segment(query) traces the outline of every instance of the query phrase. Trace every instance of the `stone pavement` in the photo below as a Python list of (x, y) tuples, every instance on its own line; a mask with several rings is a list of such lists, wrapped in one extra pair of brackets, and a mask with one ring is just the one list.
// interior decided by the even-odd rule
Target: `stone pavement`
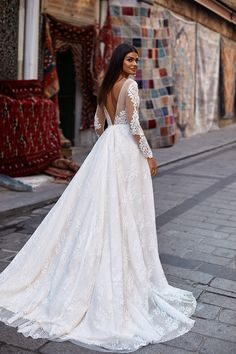
[[(137, 351), (136, 354), (236, 354), (236, 170), (235, 165), (236, 142), (225, 139), (222, 143), (226, 145), (215, 150), (212, 142), (213, 150), (208, 152), (171, 163), (163, 163), (158, 176), (153, 179), (159, 250), (163, 266), (168, 280), (172, 285), (193, 291), (198, 303), (197, 309), (193, 317), (196, 321), (195, 325), (189, 333), (166, 343), (148, 346)], [(52, 204), (31, 210), (26, 208), (17, 209), (17, 215), (0, 214), (0, 271), (4, 269), (27, 240), (53, 205)], [(93, 354), (100, 353), (78, 347), (70, 343), (58, 343), (25, 338), (14, 329), (0, 323), (0, 354), (25, 354), (29, 353), (54, 354)], [(173, 147), (159, 151), (169, 152), (169, 161), (174, 157)], [(198, 143), (189, 141), (190, 146)], [(211, 133), (204, 138), (209, 138)]]

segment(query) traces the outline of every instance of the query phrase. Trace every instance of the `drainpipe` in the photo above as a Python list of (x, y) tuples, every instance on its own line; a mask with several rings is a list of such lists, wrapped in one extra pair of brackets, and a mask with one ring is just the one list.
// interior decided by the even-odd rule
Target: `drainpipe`
[(39, 27), (40, 5), (40, 0), (26, 0), (26, 10), (25, 33), (25, 37), (24, 60), (24, 79), (38, 79), (38, 57), (39, 35)]
[(25, 0), (19, 0), (19, 17), (18, 36), (18, 62), (17, 79), (19, 80), (23, 79), (24, 58), (24, 36), (25, 16)]

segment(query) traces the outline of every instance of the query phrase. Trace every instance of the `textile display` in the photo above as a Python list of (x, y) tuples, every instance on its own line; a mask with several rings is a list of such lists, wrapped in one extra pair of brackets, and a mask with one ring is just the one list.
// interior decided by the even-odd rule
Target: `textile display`
[(65, 158), (60, 158), (52, 162), (51, 166), (48, 167), (44, 172), (54, 177), (56, 182), (65, 183), (69, 182), (74, 176), (77, 171), (78, 171), (80, 167), (77, 163)]
[(176, 122), (177, 130), (182, 137), (187, 137), (193, 135), (195, 132), (195, 116), (194, 107), (195, 85), (195, 68), (196, 46), (196, 23), (184, 20), (176, 16), (172, 13), (170, 13), (171, 42), (172, 54), (172, 65), (174, 85), (174, 90), (176, 102)]
[(44, 89), (44, 93), (45, 97), (52, 98), (58, 93), (59, 89), (59, 80), (56, 67), (56, 59), (49, 27), (49, 22), (46, 16), (44, 19), (44, 75), (43, 81)]
[[(0, 173), (14, 177), (39, 173), (49, 166), (51, 162), (59, 157), (60, 153), (60, 142), (56, 109), (55, 105), (50, 99), (46, 99), (32, 94), (33, 90), (30, 90), (31, 84), (31, 79), (28, 84), (29, 90), (28, 98), (26, 92), (27, 81), (25, 81), (25, 86), (23, 94), (19, 92), (18, 97), (23, 96), (17, 99), (0, 93)], [(14, 86), (15, 80), (12, 83), (12, 90), (17, 94), (17, 90)], [(20, 84), (16, 81), (16, 87)]]
[(218, 102), (219, 76), (220, 41), (220, 35), (198, 24), (197, 25), (197, 46), (196, 53), (197, 51), (196, 60), (196, 83), (195, 106), (196, 133), (204, 133), (209, 131), (209, 130), (218, 128), (218, 109), (219, 111)]
[(232, 118), (236, 116), (236, 43), (226, 38), (221, 37), (221, 82), (220, 86), (221, 92), (220, 96), (221, 98), (221, 112), (222, 118)]
[(26, 184), (32, 188), (32, 190), (35, 190), (46, 183), (50, 183), (55, 181), (54, 180), (53, 177), (48, 176), (44, 174), (36, 174), (38, 175), (19, 177), (15, 177), (14, 180), (18, 182), (22, 182), (22, 183)]
[[(93, 94), (94, 88), (93, 76), (94, 74), (94, 57), (96, 41), (96, 31), (94, 26), (87, 26), (79, 27), (65, 23), (56, 19), (51, 16), (47, 15), (47, 19), (49, 24), (50, 34), (52, 38), (54, 51), (63, 52), (61, 51), (71, 50), (73, 56), (75, 67), (76, 75), (78, 78), (82, 95), (82, 110), (81, 129), (93, 127), (93, 122), (96, 105), (96, 100)], [(47, 61), (45, 64), (45, 73), (47, 70)]]
[[(97, 92), (104, 76), (104, 74), (109, 64), (110, 58), (111, 58), (114, 47), (114, 42), (112, 28), (110, 12), (108, 6), (107, 16), (105, 22), (101, 28), (100, 29), (98, 34), (97, 47), (97, 51), (99, 54), (99, 59), (96, 55), (96, 63), (99, 62), (97, 65), (96, 69), (97, 69), (96, 75), (98, 79), (98, 83)], [(104, 46), (102, 50), (100, 45), (102, 42)]]
[(15, 99), (21, 99), (31, 97), (37, 97), (42, 98), (43, 94), (43, 92), (42, 83), (38, 80), (13, 80), (15, 81), (9, 80), (0, 80), (0, 93), (3, 95), (8, 96)]
[[(135, 79), (138, 83), (141, 101), (140, 110), (140, 120), (142, 127), (146, 130), (146, 134), (152, 147), (168, 146), (173, 144), (175, 139), (175, 125), (173, 111), (174, 96), (173, 95), (173, 81), (171, 69), (170, 50), (170, 36), (168, 16), (167, 11), (159, 10), (158, 7), (143, 5), (136, 1), (131, 1), (127, 7), (124, 2), (111, 1), (109, 7), (110, 22), (112, 29), (112, 35), (113, 48), (123, 42), (129, 43), (135, 46), (138, 50), (140, 58), (139, 65)], [(111, 36), (109, 33), (109, 41)]]
[(6, 175), (2, 174), (0, 174), (0, 187), (14, 191), (23, 192), (32, 192), (33, 190), (32, 186), (21, 181), (15, 179)]

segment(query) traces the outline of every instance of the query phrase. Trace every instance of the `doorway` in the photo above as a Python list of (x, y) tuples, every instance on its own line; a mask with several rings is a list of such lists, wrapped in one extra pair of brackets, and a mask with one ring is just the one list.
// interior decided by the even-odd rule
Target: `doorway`
[(58, 95), (59, 106), (60, 116), (60, 125), (63, 133), (66, 138), (70, 140), (74, 147), (75, 133), (75, 105), (76, 83), (76, 77), (74, 65), (72, 52), (69, 50), (66, 51), (57, 53), (57, 69), (59, 81), (60, 89)]

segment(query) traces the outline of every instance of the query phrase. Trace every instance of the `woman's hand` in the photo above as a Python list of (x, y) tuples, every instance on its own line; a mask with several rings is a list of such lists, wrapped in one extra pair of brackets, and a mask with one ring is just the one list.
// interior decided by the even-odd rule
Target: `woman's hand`
[(148, 161), (149, 166), (150, 170), (151, 176), (156, 176), (158, 172), (158, 165), (156, 159), (152, 157), (153, 158), (149, 158), (147, 159)]

